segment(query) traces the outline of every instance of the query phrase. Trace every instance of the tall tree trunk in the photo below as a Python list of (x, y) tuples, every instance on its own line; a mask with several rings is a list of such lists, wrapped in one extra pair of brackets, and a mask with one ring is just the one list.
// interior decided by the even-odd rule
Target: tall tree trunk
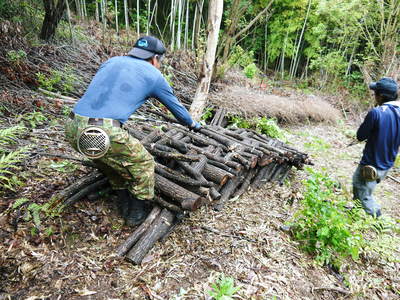
[(193, 38), (194, 40), (194, 49), (198, 49), (199, 45), (199, 37), (201, 25), (203, 10), (204, 4), (204, 0), (199, 0), (201, 1), (197, 1), (198, 13), (196, 22), (195, 35)]
[(75, 0), (75, 6), (78, 17), (82, 17), (81, 9), (81, 5), (80, 0)]
[(115, 14), (116, 30), (117, 35), (119, 33), (119, 29), (118, 14), (118, 0), (115, 0)]
[(125, 22), (125, 26), (128, 36), (129, 34), (129, 21), (128, 8), (128, 4), (127, 0), (124, 0), (124, 10)]
[(140, 33), (140, 5), (139, 0), (137, 0), (137, 22), (136, 20), (137, 26), (137, 36), (139, 39)]
[(151, 8), (150, 10), (151, 6), (151, 0), (148, 0), (147, 9), (147, 21), (146, 30), (146, 34), (149, 35), (150, 20), (151, 16), (150, 17)]
[(298, 63), (299, 57), (299, 52), (305, 30), (309, 15), (311, 6), (311, 0), (308, 0), (308, 5), (306, 14), (304, 22), (300, 36), (298, 42), (294, 58), (294, 62), (293, 67), (291, 71), (290, 77), (293, 78), (297, 72)]
[(185, 23), (185, 27), (184, 44), (184, 49), (186, 50), (188, 47), (187, 42), (188, 44), (188, 39), (189, 23), (189, 0), (187, 0), (186, 3), (186, 12)]
[(232, 20), (231, 24), (235, 22), (235, 24), (232, 24), (232, 28), (229, 31), (225, 37), (223, 44), (224, 44), (222, 62), (221, 64), (225, 64), (227, 62), (231, 48), (235, 43), (237, 39), (251, 28), (258, 20), (264, 14), (268, 11), (272, 4), (273, 4), (274, 0), (270, 0), (270, 1), (264, 9), (260, 12), (242, 29), (237, 33), (235, 34), (237, 28), (237, 24), (241, 14), (242, 14), (242, 11), (239, 7), (238, 10), (239, 15), (237, 17), (235, 14), (235, 21)]
[(56, 29), (61, 19), (63, 14), (66, 7), (66, 0), (43, 0), (45, 11), (45, 15), (39, 37), (44, 40), (49, 40), (54, 37)]
[(182, 1), (184, 0), (178, 0), (178, 23), (177, 34), (176, 43), (177, 49), (180, 49), (181, 47), (181, 33), (182, 29), (181, 27), (182, 21), (181, 23), (182, 17), (181, 19), (182, 13)]
[(71, 38), (71, 41), (72, 45), (75, 45), (75, 43), (73, 35), (71, 20), (71, 14), (69, 5), (68, 1), (65, 1), (66, 4), (67, 14), (68, 21), (70, 34)]
[(98, 23), (100, 19), (99, 18), (99, 4), (96, 0), (95, 3), (95, 18)]
[(196, 121), (199, 121), (206, 104), (210, 84), (212, 76), (215, 59), (217, 45), (218, 43), (218, 37), (223, 11), (223, 0), (210, 0), (209, 4), (208, 17), (208, 30), (207, 49), (203, 61), (202, 71), (200, 75), (200, 81), (198, 86), (192, 103), (190, 109), (191, 114)]

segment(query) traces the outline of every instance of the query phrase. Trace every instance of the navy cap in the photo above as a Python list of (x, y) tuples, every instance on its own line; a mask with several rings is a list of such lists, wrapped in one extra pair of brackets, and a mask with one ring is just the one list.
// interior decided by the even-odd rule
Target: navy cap
[(136, 41), (136, 42), (133, 49), (127, 54), (141, 59), (148, 59), (155, 55), (155, 54), (162, 55), (166, 52), (166, 50), (162, 42), (158, 39), (152, 36), (144, 36), (140, 38)]
[(380, 81), (370, 83), (369, 88), (377, 92), (381, 95), (385, 96), (391, 99), (393, 99), (397, 98), (398, 86), (396, 82), (392, 78), (388, 77), (384, 77), (379, 80)]

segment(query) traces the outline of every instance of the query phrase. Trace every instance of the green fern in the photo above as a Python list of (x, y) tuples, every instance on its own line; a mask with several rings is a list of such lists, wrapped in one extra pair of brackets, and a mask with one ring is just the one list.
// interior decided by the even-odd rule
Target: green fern
[(14, 210), (18, 208), (30, 200), (26, 198), (20, 198), (16, 200), (12, 206), (12, 210)]
[(28, 209), (30, 212), (32, 216), (33, 220), (34, 223), (36, 228), (40, 228), (41, 224), (40, 212), (41, 212), (43, 207), (42, 206), (35, 203), (33, 203), (29, 205)]
[(27, 153), (30, 149), (30, 146), (26, 146), (11, 152), (0, 155), (0, 190), (3, 189), (15, 191), (15, 187), (21, 185), (21, 182), (18, 177), (14, 173), (21, 168), (17, 165), (20, 163), (27, 157)]
[(15, 144), (18, 137), (26, 131), (25, 127), (20, 125), (16, 125), (18, 126), (15, 126), (3, 129), (0, 130), (0, 153), (4, 153), (5, 151), (6, 150), (1, 147), (3, 147), (10, 144)]

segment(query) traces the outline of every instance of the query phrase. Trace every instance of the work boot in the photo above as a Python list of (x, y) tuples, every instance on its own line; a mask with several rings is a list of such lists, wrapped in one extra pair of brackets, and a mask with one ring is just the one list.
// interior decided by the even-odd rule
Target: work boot
[(126, 189), (122, 190), (117, 190), (116, 192), (118, 197), (121, 214), (122, 215), (124, 219), (129, 215), (130, 207), (131, 196), (128, 190)]
[(135, 196), (131, 195), (130, 203), (129, 208), (129, 213), (126, 218), (125, 216), (125, 221), (126, 225), (131, 226), (135, 226), (140, 224), (144, 221), (148, 214), (148, 210), (147, 208), (146, 201), (137, 199)]

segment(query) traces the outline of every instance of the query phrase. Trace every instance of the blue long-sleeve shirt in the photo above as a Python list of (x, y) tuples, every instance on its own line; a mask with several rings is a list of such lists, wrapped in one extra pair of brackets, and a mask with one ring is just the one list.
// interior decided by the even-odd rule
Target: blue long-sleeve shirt
[(75, 106), (73, 112), (80, 115), (95, 118), (110, 118), (125, 123), (132, 114), (149, 98), (153, 97), (157, 99), (167, 107), (177, 119), (181, 123), (188, 126), (193, 126), (196, 124), (192, 119), (186, 108), (182, 105), (174, 95), (171, 87), (158, 69), (147, 61), (128, 56), (118, 56), (110, 59), (103, 63), (95, 75), (85, 93)]
[(357, 132), (357, 140), (362, 141), (367, 140), (360, 164), (363, 165), (371, 165), (381, 170), (386, 170), (392, 167), (398, 153), (400, 145), (400, 101), (385, 102), (384, 104), (369, 111), (363, 122)]

